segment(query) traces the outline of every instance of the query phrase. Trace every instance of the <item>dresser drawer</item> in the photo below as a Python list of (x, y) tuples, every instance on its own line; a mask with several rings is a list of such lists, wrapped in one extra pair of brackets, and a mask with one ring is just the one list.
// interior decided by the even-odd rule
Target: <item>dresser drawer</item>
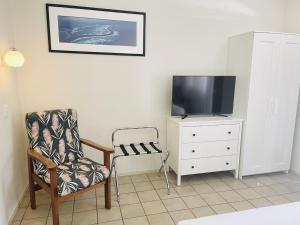
[(181, 160), (181, 174), (184, 175), (201, 173), (205, 173), (219, 171), (233, 170), (236, 169), (237, 161), (237, 156), (235, 155), (233, 156), (214, 157), (208, 158), (191, 159), (187, 160)]
[(239, 139), (239, 131), (240, 127), (239, 124), (234, 124), (230, 125), (207, 125), (203, 126), (187, 127), (183, 127), (182, 132), (182, 143), (202, 142), (211, 141), (230, 140)]
[(238, 144), (239, 144), (238, 140), (232, 140), (228, 141), (224, 141), (208, 142), (194, 143), (182, 144), (181, 153), (181, 158), (184, 159), (189, 159), (205, 157), (210, 157), (221, 156), (232, 155), (237, 154), (238, 150)]

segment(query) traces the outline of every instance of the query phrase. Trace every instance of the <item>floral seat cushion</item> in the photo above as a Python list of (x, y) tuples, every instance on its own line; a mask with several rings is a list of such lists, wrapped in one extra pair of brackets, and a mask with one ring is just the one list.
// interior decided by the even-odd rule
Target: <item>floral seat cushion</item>
[[(57, 186), (59, 196), (64, 196), (71, 193), (79, 191), (93, 185), (105, 181), (109, 176), (109, 171), (106, 167), (87, 158), (81, 158), (73, 162), (68, 162), (61, 164), (57, 166), (57, 178), (58, 188)], [(35, 174), (36, 174), (47, 183), (50, 184), (50, 176), (49, 171), (42, 168), (39, 171), (39, 168), (35, 168)]]

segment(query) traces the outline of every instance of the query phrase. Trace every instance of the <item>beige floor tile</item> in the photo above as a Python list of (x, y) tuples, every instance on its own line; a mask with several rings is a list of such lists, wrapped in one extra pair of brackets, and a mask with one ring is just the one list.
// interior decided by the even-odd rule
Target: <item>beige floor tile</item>
[(195, 174), (197, 175), (192, 175), (189, 180), (190, 185), (197, 185), (207, 183), (202, 179), (201, 175), (199, 175)]
[(45, 205), (45, 204), (49, 205), (51, 203), (51, 199), (49, 194), (44, 194), (42, 195), (36, 195), (36, 204), (37, 206), (41, 205)]
[(143, 208), (141, 204), (132, 204), (130, 205), (125, 205), (121, 206), (121, 210), (123, 218), (128, 219), (126, 218), (140, 217), (145, 215)]
[(123, 225), (123, 221), (122, 220), (118, 220), (116, 221), (112, 221), (101, 223), (98, 224), (102, 225)]
[(155, 189), (162, 189), (167, 188), (166, 181), (164, 180), (153, 180), (155, 181), (151, 181), (151, 182)]
[(243, 189), (249, 187), (241, 181), (239, 180), (233, 179), (229, 179), (231, 180), (224, 180), (224, 181), (228, 186), (234, 190), (239, 189)]
[(196, 217), (198, 218), (208, 216), (215, 215), (215, 213), (210, 207), (206, 206), (204, 207), (203, 207), (191, 209), (192, 212), (195, 216)]
[(175, 190), (173, 189), (175, 188), (170, 188), (170, 194), (168, 194), (168, 189), (160, 189), (156, 190), (157, 193), (161, 199), (166, 199), (179, 197), (179, 196)]
[(43, 218), (48, 216), (50, 208), (50, 205), (39, 205), (41, 206), (36, 206), (38, 207), (34, 210), (29, 207), (26, 210), (24, 217), (24, 219), (28, 219)]
[(96, 194), (96, 190), (90, 190), (92, 191), (85, 192), (76, 196), (75, 195), (75, 200), (80, 200), (84, 199), (95, 198)]
[(126, 193), (130, 193), (135, 192), (135, 191), (134, 187), (132, 183), (128, 184), (125, 184), (119, 185), (119, 191), (121, 194)]
[(296, 202), (300, 201), (300, 194), (298, 191), (297, 193), (293, 193), (285, 194), (282, 196), (284, 197), (290, 201), (291, 202)]
[(20, 225), (21, 221), (17, 220), (19, 221), (14, 221), (9, 224), (10, 225)]
[(74, 212), (78, 212), (94, 210), (96, 209), (96, 198), (92, 199), (87, 199), (79, 200), (75, 200), (74, 207)]
[[(150, 181), (160, 180), (164, 180), (165, 178), (163, 173), (156, 172), (154, 173), (148, 173), (147, 175)], [(168, 173), (168, 178), (170, 178), (170, 176)]]
[(270, 176), (266, 175), (261, 175), (257, 177), (257, 181), (258, 180), (265, 185), (269, 185), (276, 184), (277, 182), (277, 181), (272, 179)]
[(138, 196), (141, 202), (145, 202), (158, 200), (160, 199), (158, 195), (155, 190), (151, 190), (151, 191), (138, 192)]
[(230, 203), (232, 207), (236, 209), (237, 211), (241, 211), (254, 208), (254, 206), (247, 201), (240, 201), (242, 202), (238, 202)]
[(196, 208), (204, 206), (207, 206), (207, 203), (198, 195), (196, 196), (188, 196), (182, 197), (183, 202), (184, 201), (188, 208)]
[(233, 207), (228, 204), (222, 204), (218, 205), (214, 205), (210, 207), (218, 214), (221, 214), (233, 212), (236, 210)]
[(127, 219), (124, 220), (124, 225), (149, 225), (149, 223), (147, 217), (143, 216), (145, 217), (139, 217)]
[(248, 177), (243, 178), (243, 180), (242, 180), (244, 184), (246, 184), (248, 187), (252, 188), (254, 187), (263, 186), (264, 184), (256, 178), (252, 176)]
[(261, 195), (256, 192), (252, 189), (250, 188), (246, 188), (248, 189), (240, 189), (235, 191), (243, 197), (243, 198), (248, 200), (251, 199), (256, 199), (262, 197)]
[[(65, 215), (60, 215), (59, 218), (60, 225), (71, 225), (72, 223), (72, 214), (63, 214)], [(52, 217), (48, 217), (47, 222), (47, 224), (45, 225), (53, 225), (53, 222)]]
[(131, 176), (131, 179), (133, 183), (135, 183), (149, 181), (149, 179), (146, 174), (138, 174), (140, 175), (135, 175)]
[(174, 223), (172, 219), (168, 213), (163, 213), (161, 214), (149, 215), (148, 217), (150, 224), (151, 225), (174, 225)]
[(192, 186), (179, 186), (181, 187), (176, 187), (175, 190), (178, 194), (180, 196), (188, 196), (197, 195), (197, 193)]
[(166, 212), (166, 209), (163, 203), (159, 199), (159, 201), (146, 202), (142, 203), (142, 205), (146, 214), (146, 215), (157, 214)]
[(193, 187), (198, 194), (212, 193), (215, 192), (208, 184), (204, 183), (203, 184), (193, 185)]
[(93, 211), (89, 211), (74, 213), (73, 216), (73, 224), (71, 225), (93, 225), (97, 223), (97, 214), (96, 210), (91, 210)]
[(260, 186), (262, 187), (257, 187), (253, 188), (254, 190), (255, 191), (263, 197), (265, 197), (277, 195), (277, 194), (274, 190), (267, 186)]
[(279, 195), (291, 193), (293, 192), (289, 187), (284, 184), (276, 184), (268, 186), (275, 191), (274, 192), (278, 194)]
[(226, 191), (224, 192), (218, 192), (226, 201), (230, 203), (232, 202), (236, 202), (243, 201), (244, 199), (243, 197), (236, 192), (234, 191)]
[(20, 208), (27, 208), (30, 202), (30, 197), (28, 196), (24, 196), (22, 200), (19, 205)]
[[(105, 197), (98, 197), (97, 200), (97, 207), (98, 209), (103, 208), (105, 208)], [(116, 196), (112, 196), (112, 202), (111, 200), (112, 207), (120, 206), (119, 205), (117, 201), (117, 197)], [(120, 200), (121, 202), (122, 198), (122, 196)], [(133, 194), (135, 194), (134, 192)]]
[(22, 220), (24, 215), (26, 211), (26, 208), (18, 208), (16, 213), (14, 217), (14, 220), (17, 221)]
[(232, 190), (227, 184), (221, 181), (215, 181), (217, 182), (212, 182), (208, 184), (213, 188), (211, 189), (215, 189), (213, 190), (217, 192), (223, 191), (227, 191)]
[(121, 194), (120, 197), (120, 205), (125, 205), (130, 204), (139, 203), (140, 201), (137, 194), (135, 193), (129, 193), (125, 194)]
[(272, 204), (271, 202), (264, 198), (258, 198), (260, 199), (255, 199), (249, 200), (250, 203), (257, 208), (271, 206)]
[(187, 207), (184, 202), (181, 198), (174, 198), (172, 199), (168, 199), (162, 200), (164, 204), (168, 211), (175, 211), (180, 210), (187, 209)]
[[(73, 210), (74, 204), (73, 202), (65, 202), (59, 205), (59, 214), (61, 215), (68, 214), (72, 214)], [(49, 216), (52, 216), (52, 211), (50, 210), (52, 210), (50, 206), (50, 209)]]
[(133, 183), (136, 191), (146, 191), (153, 190), (154, 188), (151, 182), (149, 181), (145, 182), (143, 182)]
[(290, 202), (290, 201), (282, 196), (272, 196), (270, 197), (266, 197), (266, 199), (270, 201), (273, 205), (285, 204)]
[(24, 219), (21, 223), (21, 225), (45, 225), (47, 218), (45, 217), (43, 218), (27, 219), (26, 220)]
[(120, 185), (124, 184), (128, 184), (132, 183), (132, 181), (130, 177), (131, 176), (119, 176), (118, 179), (118, 181)]
[(206, 204), (212, 205), (223, 204), (227, 202), (222, 198), (222, 196), (217, 193), (206, 193), (208, 194), (203, 194), (199, 195), (208, 203)]
[(106, 222), (115, 220), (119, 220), (122, 219), (121, 212), (120, 213), (120, 208), (118, 207), (113, 207), (110, 209), (98, 209), (98, 218), (99, 222)]
[(289, 183), (289, 189), (293, 192), (300, 192), (300, 183)]
[(171, 212), (169, 213), (171, 217), (176, 224), (178, 224), (179, 221), (191, 219), (195, 218), (195, 217), (190, 210), (179, 210), (181, 211), (177, 211)]

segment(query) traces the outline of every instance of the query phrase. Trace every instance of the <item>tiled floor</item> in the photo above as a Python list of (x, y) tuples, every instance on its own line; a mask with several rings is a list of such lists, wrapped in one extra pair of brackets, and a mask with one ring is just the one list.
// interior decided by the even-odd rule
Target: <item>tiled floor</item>
[[(233, 179), (231, 173), (220, 173), (197, 175), (183, 177), (182, 186), (176, 187), (176, 178), (173, 173), (169, 174), (171, 185), (171, 194), (167, 195), (166, 187), (163, 177), (157, 173), (120, 177), (120, 185), (121, 199), (120, 204), (116, 202), (115, 193), (113, 197), (113, 206), (111, 210), (105, 210), (104, 205), (103, 188), (91, 191), (79, 196), (68, 202), (63, 203), (60, 208), (60, 225), (91, 225), (95, 224), (108, 225), (172, 225), (176, 224), (181, 220), (254, 208), (287, 203), (289, 202), (300, 201), (300, 177), (292, 174), (279, 173), (267, 175), (255, 176), (244, 178), (242, 181)], [(49, 195), (42, 191), (37, 192), (37, 209), (32, 211), (29, 205), (29, 196), (27, 194), (21, 203), (13, 222), (13, 225), (52, 225), (52, 220)]]

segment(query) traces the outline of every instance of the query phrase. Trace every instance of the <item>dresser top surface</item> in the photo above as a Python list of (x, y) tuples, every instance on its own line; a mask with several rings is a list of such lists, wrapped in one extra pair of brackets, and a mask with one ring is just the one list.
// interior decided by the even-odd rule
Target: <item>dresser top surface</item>
[(182, 124), (197, 123), (202, 123), (200, 122), (209, 123), (213, 123), (232, 122), (242, 122), (243, 120), (239, 118), (228, 116), (230, 117), (216, 116), (206, 116), (188, 117), (184, 119), (181, 119), (181, 117), (170, 116), (169, 118), (168, 116), (168, 120), (172, 121), (176, 123)]

